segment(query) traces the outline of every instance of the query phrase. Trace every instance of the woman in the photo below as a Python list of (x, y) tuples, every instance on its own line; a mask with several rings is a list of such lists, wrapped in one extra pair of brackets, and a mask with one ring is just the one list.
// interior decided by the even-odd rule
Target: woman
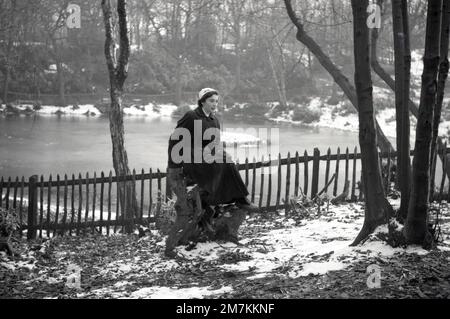
[[(176, 246), (178, 239), (174, 237), (173, 233), (181, 233), (180, 228), (192, 212), (186, 202), (186, 187), (190, 184), (196, 184), (200, 187), (202, 202), (206, 205), (213, 205), (234, 203), (239, 207), (253, 213), (259, 209), (247, 199), (248, 192), (237, 169), (228, 154), (222, 150), (220, 139), (220, 125), (215, 113), (217, 109), (219, 96), (217, 91), (211, 88), (203, 88), (198, 95), (198, 107), (194, 110), (188, 111), (177, 123), (176, 128), (169, 141), (168, 154), (168, 181), (171, 188), (177, 196), (175, 207), (177, 214), (177, 220), (166, 243), (166, 250), (171, 250)], [(181, 149), (184, 154), (179, 154)]]

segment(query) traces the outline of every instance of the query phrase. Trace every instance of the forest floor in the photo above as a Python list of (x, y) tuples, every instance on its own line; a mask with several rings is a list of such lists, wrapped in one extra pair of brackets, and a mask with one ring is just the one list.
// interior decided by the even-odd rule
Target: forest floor
[[(224, 298), (444, 298), (450, 298), (450, 214), (447, 203), (442, 203), (440, 221), (441, 239), (436, 248), (427, 251), (418, 246), (399, 247), (393, 248), (385, 243), (388, 226), (380, 226), (368, 240), (354, 248), (349, 246), (362, 226), (364, 211), (363, 205), (356, 203), (317, 207), (312, 205), (285, 215), (283, 211), (251, 216), (246, 219), (240, 230), (240, 244), (217, 242), (198, 243), (193, 247), (177, 247), (178, 259), (166, 259), (163, 254), (165, 238), (156, 231), (141, 237), (137, 234), (108, 236), (93, 235), (56, 237), (49, 240), (17, 241), (13, 244), (19, 256), (10, 257), (0, 252), (0, 298), (155, 298), (159, 299)], [(72, 281), (70, 271), (76, 267), (80, 270), (79, 287)], [(395, 205), (399, 200), (390, 200)], [(370, 273), (370, 269), (376, 269), (375, 273)]]

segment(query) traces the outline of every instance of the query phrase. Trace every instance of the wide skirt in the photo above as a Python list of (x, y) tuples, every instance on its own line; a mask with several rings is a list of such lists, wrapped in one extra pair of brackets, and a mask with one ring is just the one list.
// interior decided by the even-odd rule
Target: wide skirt
[(183, 164), (184, 173), (190, 182), (198, 184), (203, 191), (202, 199), (209, 205), (227, 204), (246, 197), (249, 193), (234, 163), (215, 163), (208, 164), (210, 163)]

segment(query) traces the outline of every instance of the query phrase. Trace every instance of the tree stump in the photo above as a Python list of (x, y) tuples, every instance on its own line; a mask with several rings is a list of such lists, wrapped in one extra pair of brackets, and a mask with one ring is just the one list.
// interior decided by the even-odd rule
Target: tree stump
[[(183, 229), (177, 244), (187, 244), (190, 242), (197, 242), (207, 240), (220, 240), (238, 243), (238, 234), (239, 228), (245, 219), (246, 211), (238, 208), (232, 204), (215, 206), (215, 209), (207, 205), (202, 204), (199, 187), (195, 186), (187, 191), (188, 205), (192, 212), (191, 216), (189, 221)], [(174, 208), (161, 211), (156, 222), (157, 227), (163, 235), (168, 235), (175, 222), (176, 214)]]
[(9, 238), (7, 237), (0, 237), (0, 251), (6, 251), (7, 255), (12, 256), (14, 255), (14, 251), (11, 246), (9, 242)]
[(226, 209), (225, 208), (223, 213), (215, 218), (214, 218), (212, 222), (215, 232), (211, 239), (214, 240), (223, 240), (238, 243), (238, 232), (239, 228), (242, 224), (245, 219), (246, 215), (245, 211), (234, 206)]

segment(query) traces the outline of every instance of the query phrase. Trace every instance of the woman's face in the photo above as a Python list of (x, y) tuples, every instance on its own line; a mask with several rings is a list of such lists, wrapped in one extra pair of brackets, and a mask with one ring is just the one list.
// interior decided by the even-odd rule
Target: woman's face
[(217, 109), (219, 96), (215, 94), (206, 99), (203, 103), (202, 106), (205, 112), (209, 114), (210, 113), (214, 113)]

